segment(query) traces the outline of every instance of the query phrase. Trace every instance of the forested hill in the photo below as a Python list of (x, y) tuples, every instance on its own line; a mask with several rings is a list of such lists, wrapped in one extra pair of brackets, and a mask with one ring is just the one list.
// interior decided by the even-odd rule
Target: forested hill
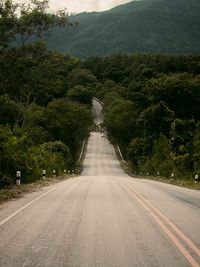
[(67, 52), (79, 57), (100, 56), (105, 56), (118, 53), (134, 52), (157, 53), (200, 53), (200, 15), (200, 0), (141, 0), (139, 1), (133, 1), (127, 4), (119, 6), (106, 12), (82, 13), (72, 17), (73, 20), (79, 22), (79, 26), (75, 28), (55, 28), (52, 35), (47, 37), (50, 47), (61, 52)]

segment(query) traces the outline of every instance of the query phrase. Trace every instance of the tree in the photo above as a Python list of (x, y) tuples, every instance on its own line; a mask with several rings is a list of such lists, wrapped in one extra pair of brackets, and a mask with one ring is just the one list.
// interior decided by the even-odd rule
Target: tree
[(155, 175), (159, 170), (160, 175), (167, 176), (165, 177), (170, 177), (171, 174), (174, 169), (173, 160), (172, 154), (170, 150), (170, 146), (167, 137), (163, 135), (162, 134), (158, 140), (154, 142), (151, 160), (151, 164), (154, 170)]
[(76, 86), (73, 88), (68, 90), (67, 92), (67, 96), (70, 100), (75, 101), (77, 101), (84, 104), (91, 106), (92, 104), (92, 92), (87, 88), (83, 86), (79, 85), (80, 86)]
[(43, 1), (36, 0), (32, 0), (27, 4), (14, 4), (12, 0), (2, 0), (0, 3), (0, 28), (1, 32), (0, 37), (0, 47), (7, 48), (10, 42), (16, 38), (19, 38), (22, 46), (35, 37), (42, 37), (42, 33), (47, 31), (51, 28), (55, 26), (75, 26), (77, 23), (70, 23), (68, 15), (65, 10), (59, 10), (56, 14), (48, 13), (48, 0), (41, 0)]
[(132, 140), (131, 141), (128, 146), (127, 153), (128, 160), (130, 161), (132, 166), (133, 170), (139, 170), (143, 161), (144, 161), (146, 154), (146, 144), (144, 139), (140, 138), (137, 137)]
[(8, 175), (13, 172), (12, 171), (11, 165), (12, 161), (12, 157), (14, 153), (15, 150), (16, 140), (13, 136), (12, 132), (9, 126), (6, 126), (0, 125), (0, 152), (1, 150), (0, 157), (0, 176), (4, 175)]
[(23, 107), (18, 104), (14, 101), (12, 100), (7, 96), (1, 96), (0, 94), (0, 124), (8, 124), (12, 126), (13, 127), (16, 123), (17, 125), (17, 119), (19, 115), (23, 112)]
[(92, 120), (91, 114), (86, 107), (79, 104), (70, 102), (65, 99), (56, 99), (49, 103), (45, 112), (46, 121), (46, 125), (45, 127), (54, 140), (61, 141), (67, 145), (71, 150), (74, 156), (79, 147), (84, 139), (87, 137), (89, 128), (91, 124)]
[(171, 146), (174, 152), (178, 155), (183, 154), (190, 151), (192, 149), (192, 145), (195, 131), (196, 128), (194, 120), (187, 120), (175, 119), (172, 124), (171, 127), (170, 135), (171, 141)]
[(13, 40), (15, 36), (14, 30), (17, 22), (17, 17), (16, 12), (18, 5), (14, 4), (12, 0), (4, 0), (0, 1), (0, 50), (8, 47), (9, 42)]
[(169, 108), (174, 111), (176, 117), (183, 119), (193, 119), (191, 118), (200, 119), (200, 109), (198, 104), (200, 100), (200, 81), (199, 76), (195, 76), (187, 73), (176, 74), (168, 76), (164, 76), (160, 78), (156, 79), (152, 79), (145, 84), (144, 92), (149, 95), (151, 95), (154, 103), (158, 103), (162, 101), (166, 103)]
[(144, 136), (149, 137), (158, 138), (161, 134), (162, 133), (167, 135), (168, 136), (170, 131), (170, 127), (174, 117), (174, 112), (169, 109), (163, 102), (160, 102), (160, 103), (156, 105), (152, 105), (144, 111), (142, 113), (140, 117), (140, 122), (143, 127), (143, 132)]
[(116, 99), (107, 106), (105, 107), (105, 111), (104, 122), (110, 134), (119, 142), (127, 145), (134, 136), (137, 135), (137, 131), (136, 122), (138, 114), (137, 115), (137, 110), (134, 104), (130, 101), (125, 100), (121, 99)]
[(97, 81), (96, 77), (88, 70), (86, 69), (75, 69), (74, 68), (67, 78), (68, 84), (70, 88), (72, 88), (78, 85), (86, 86), (86, 87), (90, 85), (95, 85)]

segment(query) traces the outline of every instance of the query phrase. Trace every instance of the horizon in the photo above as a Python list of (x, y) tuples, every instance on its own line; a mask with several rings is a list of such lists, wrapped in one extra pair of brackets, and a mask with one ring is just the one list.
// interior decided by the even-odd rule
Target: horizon
[[(125, 4), (129, 2), (131, 2), (134, 0), (92, 0), (84, 1), (84, 3), (80, 0), (75, 0), (72, 2), (68, 0), (64, 0), (60, 1), (56, 0), (50, 0), (49, 3), (50, 10), (55, 11), (59, 9), (67, 9), (68, 14), (69, 13), (73, 13), (92, 12), (98, 12), (108, 10), (113, 8), (117, 6)], [(25, 0), (15, 0), (16, 3), (27, 3), (27, 1)]]

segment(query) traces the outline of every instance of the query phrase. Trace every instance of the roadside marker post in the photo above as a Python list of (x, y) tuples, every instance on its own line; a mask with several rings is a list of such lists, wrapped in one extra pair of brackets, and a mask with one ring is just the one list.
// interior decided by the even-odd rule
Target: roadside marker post
[(64, 173), (66, 176), (67, 171), (65, 168)]
[(56, 176), (56, 170), (53, 170), (53, 176)]
[(21, 171), (17, 171), (16, 174), (16, 185), (19, 186), (20, 186), (21, 182)]
[(46, 178), (46, 170), (43, 170), (42, 172), (43, 176), (43, 180), (47, 179)]
[(199, 175), (197, 173), (195, 176), (195, 183), (199, 183), (200, 179), (199, 180)]
[(175, 179), (174, 178), (174, 173), (172, 173), (171, 176), (171, 180)]
[(160, 172), (158, 170), (157, 175), (158, 178), (160, 176)]

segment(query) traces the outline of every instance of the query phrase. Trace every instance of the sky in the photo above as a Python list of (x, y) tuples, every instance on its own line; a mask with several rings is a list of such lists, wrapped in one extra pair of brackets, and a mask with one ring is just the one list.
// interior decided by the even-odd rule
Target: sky
[[(67, 8), (67, 11), (70, 13), (78, 13), (86, 11), (100, 11), (107, 10), (111, 8), (119, 5), (124, 4), (131, 1), (132, 0), (85, 0), (87, 1), (81, 0), (83, 1), (79, 0), (51, 0), (49, 1), (50, 5), (50, 8), (53, 10), (61, 9), (63, 8)], [(15, 0), (15, 2), (28, 2), (25, 0)]]

